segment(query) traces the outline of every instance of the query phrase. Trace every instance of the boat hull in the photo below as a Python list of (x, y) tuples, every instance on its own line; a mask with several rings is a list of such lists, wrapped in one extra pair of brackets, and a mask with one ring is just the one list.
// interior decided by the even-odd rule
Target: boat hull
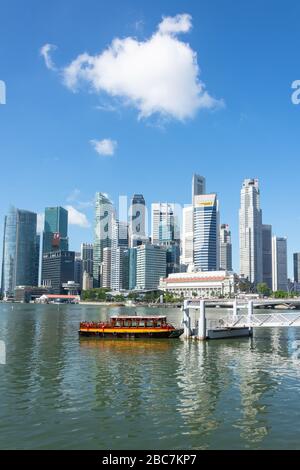
[(106, 331), (86, 330), (79, 330), (79, 335), (85, 337), (95, 337), (103, 339), (104, 338), (125, 338), (129, 339), (136, 338), (163, 339), (161, 338), (170, 339), (179, 338), (183, 333), (183, 329), (175, 329), (174, 330), (156, 331), (158, 332), (153, 331), (143, 332), (142, 331), (138, 332), (121, 331), (119, 332), (114, 331), (110, 331), (104, 332)]

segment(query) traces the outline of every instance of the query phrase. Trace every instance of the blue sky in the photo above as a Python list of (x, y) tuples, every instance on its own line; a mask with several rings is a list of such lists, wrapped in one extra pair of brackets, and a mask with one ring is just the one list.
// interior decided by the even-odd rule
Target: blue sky
[[(46, 205), (70, 205), (86, 215), (89, 222), (93, 224), (93, 210), (90, 204), (96, 191), (107, 192), (116, 202), (119, 194), (131, 196), (135, 192), (143, 193), (147, 203), (162, 201), (190, 204), (192, 172), (206, 175), (208, 191), (217, 191), (220, 201), (221, 221), (230, 224), (233, 234), (234, 267), (238, 270), (238, 216), (240, 189), (243, 178), (259, 177), (264, 223), (272, 223), (274, 234), (288, 237), (290, 273), (292, 252), (300, 251), (299, 174), (300, 168), (299, 153), (300, 107), (291, 103), (291, 83), (300, 77), (299, 45), (300, 41), (299, 19), (300, 5), (297, 1), (256, 0), (248, 1), (231, 0), (189, 1), (132, 1), (68, 0), (36, 1), (2, 0), (0, 6), (0, 79), (5, 81), (7, 88), (7, 105), (0, 105), (1, 195), (0, 202), (1, 232), (3, 218), (10, 204), (41, 213)], [(149, 112), (148, 116), (127, 96), (114, 96), (106, 89), (96, 90), (87, 81), (74, 92), (63, 81), (66, 67), (84, 51), (92, 58), (109, 47), (113, 39), (130, 37), (141, 42), (149, 41), (164, 17), (173, 17), (178, 14), (190, 14), (192, 25), (187, 32), (171, 36), (197, 54), (197, 63), (200, 69), (199, 79), (204, 83), (211, 100), (223, 100), (224, 106), (210, 106), (189, 112), (181, 119), (176, 112)], [(91, 241), (93, 236), (93, 228), (70, 225), (71, 249), (78, 249), (81, 241)], [(118, 144), (113, 155), (98, 155), (90, 140), (110, 139)], [(46, 44), (56, 45), (56, 49), (50, 50), (55, 70), (48, 69), (39, 51)], [(170, 82), (171, 88), (178, 78), (177, 74)]]

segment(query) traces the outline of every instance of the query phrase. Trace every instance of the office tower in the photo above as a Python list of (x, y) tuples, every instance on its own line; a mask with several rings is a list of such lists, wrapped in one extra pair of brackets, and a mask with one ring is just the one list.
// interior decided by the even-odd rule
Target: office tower
[(272, 226), (263, 224), (262, 227), (262, 250), (263, 272), (263, 282), (271, 289), (273, 288), (272, 277)]
[(206, 194), (206, 182), (205, 177), (195, 174), (193, 174), (192, 181), (192, 202), (193, 204), (194, 197), (197, 196)]
[(86, 272), (91, 275), (93, 274), (93, 244), (86, 243), (82, 243), (81, 245), (81, 249), (82, 269), (82, 273)]
[(25, 286), (32, 286), (37, 285), (38, 268), (37, 257), (37, 238), (36, 234), (37, 222), (37, 214), (28, 211), (17, 209), (12, 207), (9, 211), (4, 220), (3, 252), (2, 263), (2, 271), (1, 292), (3, 296), (13, 296), (15, 287), (20, 285)]
[(232, 249), (231, 236), (231, 232), (229, 228), (229, 225), (225, 224), (222, 224), (220, 228), (220, 269), (223, 270), (232, 271)]
[(85, 290), (89, 290), (93, 288), (93, 276), (86, 271), (83, 272), (82, 288), (83, 292)]
[(137, 266), (137, 249), (138, 248), (134, 247), (128, 249), (128, 255), (127, 253), (128, 259), (128, 289), (131, 290), (135, 289), (136, 287)]
[(241, 204), (239, 214), (239, 228), (240, 250), (240, 274), (246, 278), (252, 283), (256, 284), (262, 282), (263, 277), (262, 274), (262, 212), (260, 208), (260, 193), (258, 179), (245, 179), (241, 191)]
[(75, 253), (74, 268), (74, 279), (75, 283), (80, 285), (80, 288), (82, 288), (83, 269), (83, 263), (81, 257), (81, 253), (77, 252)]
[(119, 291), (123, 289), (123, 280), (124, 258), (124, 253), (128, 248), (128, 226), (127, 222), (123, 222), (113, 217), (112, 220), (112, 233), (111, 256), (111, 286), (112, 290)]
[(112, 249), (111, 247), (107, 247), (103, 249), (103, 253), (102, 272), (102, 287), (105, 288), (111, 289), (111, 264), (112, 266), (111, 257)]
[(41, 240), (41, 236), (40, 234), (36, 234), (35, 241), (35, 266), (34, 270), (35, 274), (33, 287), (34, 286), (38, 286), (39, 284), (39, 280), (40, 260), (40, 256)]
[(217, 195), (215, 194), (198, 195), (194, 197), (194, 212), (193, 216), (194, 236), (194, 248), (193, 252), (194, 266), (197, 271), (215, 271), (219, 269), (219, 213)]
[(151, 208), (152, 230), (151, 235), (152, 243), (157, 244), (161, 242), (175, 240), (180, 240), (180, 233), (177, 215), (175, 211), (175, 204), (165, 203), (152, 203)]
[(288, 290), (287, 262), (287, 237), (280, 237), (272, 236), (272, 269), (273, 287), (273, 291), (275, 292), (280, 290), (284, 291)]
[(182, 227), (181, 258), (181, 264), (187, 266), (193, 263), (193, 239), (194, 235), (193, 228), (193, 206), (183, 207), (183, 220)]
[(94, 238), (93, 261), (93, 269), (94, 287), (100, 287), (101, 283), (101, 266), (103, 259), (103, 252), (104, 248), (111, 246), (112, 228), (112, 219), (114, 211), (112, 203), (106, 195), (100, 192), (97, 192), (95, 198), (95, 221)]
[(126, 269), (126, 259), (125, 259), (128, 248), (120, 246), (112, 250), (111, 269), (111, 286), (112, 290), (116, 291), (120, 291), (126, 288), (124, 285), (125, 277), (124, 269)]
[(133, 247), (143, 243), (146, 237), (146, 209), (145, 200), (142, 194), (134, 194), (133, 199), (132, 197), (131, 204), (129, 210), (129, 231), (130, 247)]
[(159, 247), (160, 246), (166, 250), (166, 272), (167, 276), (174, 273), (180, 272), (180, 240), (171, 240), (169, 241), (164, 241), (159, 243)]
[(148, 245), (142, 245), (137, 247), (137, 263), (136, 286), (137, 289), (155, 289), (159, 287), (160, 278), (166, 276), (166, 250), (160, 246), (156, 245), (146, 244)]
[(293, 255), (293, 259), (294, 277), (294, 282), (299, 284), (300, 282), (300, 253), (294, 253)]
[(50, 289), (55, 294), (64, 294), (65, 292), (61, 284), (67, 283), (70, 281), (74, 281), (74, 272), (75, 252), (71, 251), (65, 251), (57, 250), (43, 254), (42, 273), (42, 285)]
[(43, 243), (43, 253), (46, 253), (58, 250), (64, 251), (68, 251), (68, 211), (62, 207), (47, 207), (45, 210), (44, 224)]

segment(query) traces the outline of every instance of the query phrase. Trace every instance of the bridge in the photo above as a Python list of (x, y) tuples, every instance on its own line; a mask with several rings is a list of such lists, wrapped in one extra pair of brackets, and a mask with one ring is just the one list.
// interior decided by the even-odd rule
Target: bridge
[[(202, 299), (197, 302), (193, 300), (185, 300), (183, 308), (183, 318), (182, 322), (184, 329), (184, 338), (193, 338), (202, 340), (209, 339), (214, 339), (234, 337), (249, 336), (253, 334), (253, 328), (268, 327), (300, 327), (300, 313), (283, 313), (278, 312), (274, 313), (254, 314), (254, 300), (249, 300), (247, 304), (239, 304), (236, 300), (232, 302), (232, 310), (228, 313), (216, 319), (207, 319), (206, 311), (206, 307), (210, 303)], [(239, 313), (240, 309), (247, 309), (246, 313)]]

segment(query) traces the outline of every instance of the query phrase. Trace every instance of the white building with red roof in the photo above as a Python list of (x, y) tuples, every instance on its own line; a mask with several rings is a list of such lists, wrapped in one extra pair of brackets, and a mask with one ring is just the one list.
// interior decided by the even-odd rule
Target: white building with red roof
[(182, 296), (185, 298), (201, 297), (202, 298), (227, 297), (235, 295), (237, 290), (237, 276), (234, 272), (228, 271), (208, 271), (204, 272), (180, 273), (171, 274), (166, 278), (161, 278), (159, 288), (164, 291), (179, 297)]

